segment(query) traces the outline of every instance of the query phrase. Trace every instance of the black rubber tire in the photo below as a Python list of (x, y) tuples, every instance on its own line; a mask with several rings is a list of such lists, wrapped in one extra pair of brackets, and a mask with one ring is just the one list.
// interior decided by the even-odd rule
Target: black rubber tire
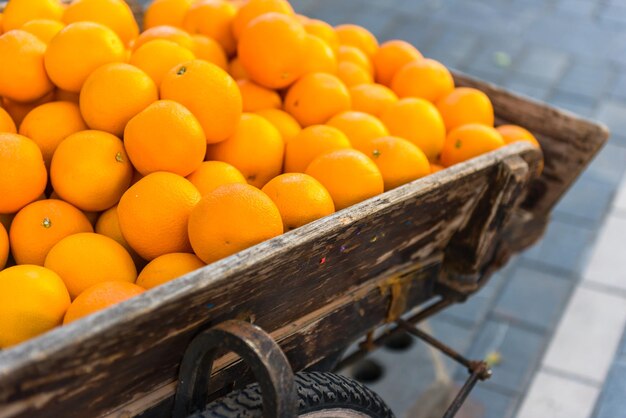
[[(394, 418), (393, 413), (376, 393), (356, 381), (340, 375), (324, 372), (300, 372), (295, 375), (298, 398), (298, 411), (299, 415), (315, 412), (320, 412), (330, 409), (340, 409), (358, 412), (370, 418)], [(262, 399), (259, 385), (255, 383), (247, 386), (244, 389), (232, 392), (226, 396), (210, 403), (204, 411), (193, 414), (189, 418), (262, 418)]]

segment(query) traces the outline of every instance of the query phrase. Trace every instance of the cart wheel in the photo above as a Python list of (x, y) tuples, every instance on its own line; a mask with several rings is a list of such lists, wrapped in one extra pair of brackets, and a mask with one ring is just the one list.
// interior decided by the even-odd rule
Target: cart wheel
[[(298, 398), (298, 417), (303, 418), (394, 418), (393, 413), (376, 393), (359, 383), (343, 376), (331, 373), (309, 372), (302, 372), (295, 375)], [(188, 418), (262, 418), (262, 399), (259, 385), (254, 383), (241, 390), (235, 391), (209, 404), (204, 411), (192, 415)]]

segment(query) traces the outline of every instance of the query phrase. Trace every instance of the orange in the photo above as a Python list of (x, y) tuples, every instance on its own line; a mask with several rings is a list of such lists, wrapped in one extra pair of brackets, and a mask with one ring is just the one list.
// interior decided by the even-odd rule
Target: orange
[(423, 58), (422, 54), (412, 45), (402, 40), (391, 40), (382, 44), (373, 56), (372, 60), (374, 68), (376, 82), (387, 86), (391, 85), (393, 78), (400, 68), (413, 61), (417, 61)]
[(30, 33), (36, 36), (43, 42), (47, 45), (55, 35), (63, 29), (65, 25), (59, 21), (47, 19), (37, 19), (26, 22), (20, 29)]
[(181, 28), (165, 25), (161, 25), (152, 27), (146, 30), (139, 35), (132, 46), (132, 50), (136, 50), (144, 44), (149, 41), (157, 39), (165, 39), (176, 43), (190, 50), (194, 50), (194, 42), (192, 36)]
[(36, 107), (42, 104), (48, 103), (54, 101), (56, 94), (54, 90), (34, 102), (29, 102), (25, 103), (14, 101), (4, 98), (2, 100), (1, 105), (9, 114), (18, 128), (21, 124), (26, 115)]
[(192, 0), (153, 0), (148, 6), (144, 14), (143, 25), (144, 30), (157, 26), (166, 25), (177, 27), (182, 27), (185, 16), (189, 9), (192, 3)]
[(0, 96), (20, 102), (27, 102), (34, 101), (51, 92), (54, 87), (47, 75), (43, 63), (47, 45), (34, 35), (22, 30), (12, 30), (0, 36), (0, 82)]
[(37, 19), (41, 19), (60, 20), (63, 14), (64, 9), (60, 1), (54, 0), (11, 0), (10, 4), (7, 3), (3, 13), (2, 25), (4, 32), (21, 28), (26, 22)]
[(279, 94), (275, 91), (261, 86), (249, 80), (241, 79), (237, 81), (242, 96), (243, 108), (243, 112), (253, 112), (258, 110), (271, 108), (280, 109), (282, 106), (282, 100)]
[(494, 128), (479, 124), (468, 124), (459, 127), (448, 133), (441, 154), (441, 162), (443, 166), (447, 167), (467, 160), (499, 148), (505, 144), (501, 134)]
[(82, 232), (93, 232), (92, 225), (82, 212), (70, 204), (60, 200), (50, 199), (33, 202), (21, 209), (16, 215), (11, 226), (10, 235), (12, 254), (17, 264), (31, 264), (43, 266), (48, 253), (55, 244), (67, 236)]
[(340, 44), (343, 45), (353, 46), (358, 48), (364, 52), (370, 58), (374, 56), (378, 48), (378, 42), (374, 35), (366, 29), (360, 26), (352, 24), (344, 24), (335, 27), (335, 31), (339, 39)]
[(337, 69), (337, 75), (342, 82), (348, 87), (361, 84), (368, 84), (373, 82), (372, 75), (368, 73), (366, 69), (352, 62), (346, 61), (339, 61)]
[(94, 233), (79, 233), (65, 237), (53, 246), (46, 257), (44, 266), (57, 273), (65, 283), (72, 299), (76, 298), (84, 290), (98, 283), (109, 281), (123, 281), (133, 283), (137, 275), (135, 266), (130, 255), (119, 243), (108, 237)]
[(322, 125), (313, 125), (304, 129), (293, 138), (287, 142), (285, 150), (285, 172), (298, 172), (303, 173), (311, 162), (320, 155), (335, 150), (350, 148), (351, 144), (346, 135), (340, 130), (332, 126)]
[(243, 184), (227, 184), (219, 187), (203, 197), (190, 214), (188, 227), (189, 237), (195, 254), (207, 264), (211, 263), (281, 234), (284, 231), (280, 213), (273, 201), (264, 193), (251, 185)]
[(241, 64), (240, 60), (236, 57), (229, 62), (228, 68), (228, 72), (233, 78), (237, 80), (242, 79), (249, 79), (249, 76)]
[(14, 213), (39, 197), (44, 192), (47, 181), (47, 174), (42, 155), (35, 142), (21, 135), (9, 133), (0, 133), (0, 197), (0, 213)]
[(169, 100), (161, 100), (155, 102), (139, 113), (129, 121), (124, 132), (124, 146), (135, 169), (144, 175), (157, 171), (168, 171), (182, 176), (186, 176), (198, 168), (204, 159), (206, 148), (206, 140), (200, 123), (189, 110), (179, 103)]
[(150, 289), (163, 284), (205, 266), (205, 263), (194, 254), (186, 253), (171, 253), (157, 257), (147, 264), (139, 274), (137, 278), (136, 284), (146, 289)]
[(17, 129), (15, 124), (13, 120), (7, 111), (0, 106), (0, 133), (17, 133)]
[(128, 4), (121, 0), (75, 0), (66, 7), (63, 16), (63, 22), (67, 24), (76, 22), (87, 21), (99, 23), (112, 29), (119, 37), (126, 46), (139, 35), (139, 27)]
[(220, 186), (224, 184), (239, 183), (247, 183), (245, 178), (242, 173), (233, 166), (227, 163), (220, 161), (205, 161), (193, 172), (187, 178), (198, 190), (202, 196), (203, 196)]
[(316, 124), (323, 124), (334, 115), (350, 109), (351, 105), (350, 95), (346, 87), (340, 79), (333, 75), (324, 73), (311, 73), (304, 76), (291, 86), (287, 93), (284, 103), (284, 109), (289, 113), (304, 127)]
[(108, 209), (100, 214), (95, 225), (95, 232), (108, 237), (114, 240), (124, 247), (135, 260), (138, 256), (123, 236), (119, 224), (119, 219), (117, 211), (117, 205)]
[(109, 28), (100, 24), (92, 22), (79, 22), (68, 25), (51, 40), (44, 56), (45, 68), (52, 82), (62, 89), (72, 92), (79, 92), (88, 76), (99, 67), (105, 64), (125, 61), (125, 48), (118, 36)]
[(515, 142), (522, 141), (526, 141), (540, 148), (540, 144), (532, 133), (524, 128), (516, 125), (501, 125), (495, 129), (501, 134), (505, 144), (509, 144)]
[(339, 39), (333, 27), (327, 23), (321, 20), (315, 19), (307, 19), (303, 24), (304, 28), (308, 33), (317, 37), (326, 42), (328, 46), (330, 46), (333, 52), (337, 52), (339, 49)]
[(197, 58), (213, 63), (222, 69), (226, 71), (228, 67), (228, 62), (227, 57), (223, 49), (218, 42), (206, 36), (200, 35), (193, 35), (194, 46), (193, 50)]
[(33, 140), (39, 147), (42, 153), (45, 164), (49, 168), (53, 154), (60, 142), (73, 133), (87, 129), (86, 125), (82, 118), (78, 104), (68, 102), (58, 101), (46, 103), (36, 107), (27, 114), (20, 125), (19, 133)]
[(390, 136), (374, 138), (361, 150), (372, 159), (377, 166), (381, 173), (384, 181), (385, 191), (395, 188), (414, 180), (430, 174), (430, 165), (428, 160), (424, 153), (416, 146), (411, 142), (401, 138)]
[(306, 50), (307, 52), (304, 57), (302, 74), (321, 72), (333, 74), (337, 73), (338, 66), (335, 54), (331, 47), (323, 40), (311, 34), (307, 34), (306, 39)]
[(166, 73), (176, 65), (195, 59), (194, 53), (188, 49), (181, 46), (175, 42), (163, 39), (155, 39), (145, 43), (134, 51), (131, 55), (129, 63), (145, 72), (154, 82), (158, 87)]
[(158, 99), (158, 88), (151, 78), (140, 69), (129, 64), (121, 63), (115, 63), (102, 66), (92, 73), (85, 82), (80, 94), (80, 109), (85, 121), (90, 128), (105, 131), (121, 137), (129, 120)]
[(431, 103), (423, 99), (413, 98), (405, 98), (390, 106), (381, 116), (380, 119), (388, 129), (391, 135), (400, 137), (411, 141), (421, 149), (431, 161), (437, 158), (442, 149), (446, 134), (444, 122), (435, 106)]
[(240, 91), (236, 83), (224, 70), (213, 64), (200, 60), (193, 60), (179, 65), (171, 69), (165, 76), (160, 87), (161, 98), (177, 101), (189, 109), (199, 121), (204, 131), (208, 143), (216, 143), (224, 140), (233, 134), (237, 127), (242, 110), (242, 100)]
[(62, 323), (63, 316), (70, 305), (70, 299), (67, 289), (60, 277), (52, 271), (43, 267), (30, 265), (21, 265), (8, 268), (0, 272), (0, 349), (7, 348), (37, 336), (56, 327)]
[(369, 143), (372, 139), (390, 135), (384, 124), (377, 118), (369, 114), (356, 111), (348, 111), (339, 114), (330, 119), (327, 123), (327, 125), (337, 128), (345, 134), (354, 148), (366, 152), (362, 149), (366, 149)]
[(9, 238), (5, 226), (0, 222), (0, 271), (3, 270), (6, 265), (8, 259), (9, 251)]
[(293, 16), (294, 12), (290, 4), (284, 0), (249, 0), (240, 7), (232, 23), (232, 30), (236, 39), (239, 39), (244, 31), (254, 19), (262, 15), (272, 12)]
[(456, 89), (441, 98), (435, 103), (443, 119), (448, 131), (465, 124), (472, 123), (478, 123), (493, 127), (494, 121), (494, 112), (493, 107), (489, 98), (486, 94), (474, 88), (461, 87)]
[(250, 113), (243, 113), (235, 133), (225, 141), (207, 147), (206, 159), (224, 161), (236, 167), (244, 176), (249, 183), (259, 188), (281, 172), (284, 152), (284, 144), (281, 136), (277, 129), (263, 117)]
[(281, 88), (289, 86), (302, 74), (307, 43), (306, 32), (302, 26), (294, 17), (277, 13), (268, 13), (253, 20), (242, 34), (238, 46), (238, 57), (243, 67), (252, 80), (268, 88)]
[(281, 215), (282, 220), (285, 232), (299, 227), (323, 217), (334, 213), (334, 204), (332, 198), (324, 186), (312, 177), (302, 173), (287, 173), (276, 177), (269, 182), (263, 187), (262, 191), (268, 195), (276, 205)]
[(337, 55), (337, 60), (340, 62), (351, 62), (360, 66), (365, 69), (373, 76), (373, 67), (370, 58), (361, 50), (353, 46), (345, 45), (341, 45), (338, 50)]
[(72, 302), (65, 315), (63, 321), (64, 325), (86, 316), (102, 310), (127, 300), (144, 292), (145, 289), (133, 283), (117, 281), (106, 281), (95, 284), (86, 289)]
[(185, 15), (182, 26), (187, 31), (192, 34), (201, 34), (210, 38), (218, 42), (229, 57), (236, 52), (236, 43), (232, 29), (233, 20), (237, 12), (236, 6), (224, 0), (201, 0), (193, 3)]
[(384, 192), (384, 182), (381, 174), (375, 163), (362, 152), (352, 149), (342, 149), (321, 155), (311, 162), (305, 172), (319, 181), (328, 191), (333, 199), (336, 210), (340, 210)]
[(284, 142), (287, 142), (301, 131), (301, 128), (295, 118), (282, 110), (276, 109), (264, 109), (254, 112), (257, 114), (265, 118), (277, 128), (281, 135)]
[(398, 101), (398, 98), (392, 90), (380, 84), (359, 84), (349, 88), (352, 104), (352, 109), (358, 111), (364, 112), (378, 117), (392, 105)]
[(111, 134), (100, 131), (89, 130), (78, 132), (69, 136), (58, 145), (51, 162), (50, 177), (54, 189), (62, 199), (85, 211), (102, 211), (114, 206), (129, 186), (133, 172), (132, 167), (121, 140)]
[(134, 250), (144, 259), (151, 260), (161, 255), (174, 252), (189, 252), (191, 249), (187, 232), (187, 225), (189, 214), (201, 197), (194, 185), (185, 178), (175, 174), (166, 172), (155, 172), (144, 177), (128, 189), (119, 202), (118, 209), (119, 225), (124, 237)]
[(391, 84), (392, 89), (400, 98), (411, 97), (422, 98), (432, 102), (436, 101), (454, 90), (454, 81), (449, 71), (444, 65), (437, 61), (430, 59), (418, 59), (402, 66), (396, 73)]
[(441, 165), (432, 163), (430, 164), (431, 170), (431, 174), (433, 174), (442, 170), (446, 168)]

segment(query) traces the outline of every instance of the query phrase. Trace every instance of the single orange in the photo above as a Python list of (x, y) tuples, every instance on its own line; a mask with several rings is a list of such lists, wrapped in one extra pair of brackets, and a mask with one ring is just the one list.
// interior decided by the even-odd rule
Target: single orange
[(459, 127), (448, 133), (441, 154), (441, 161), (443, 166), (448, 167), (494, 150), (504, 145), (504, 141), (500, 133), (494, 128), (479, 124), (468, 124)]
[(35, 337), (54, 328), (62, 323), (63, 316), (70, 305), (70, 298), (67, 289), (60, 277), (54, 272), (43, 267), (30, 265), (21, 265), (8, 268), (0, 272), (0, 349), (4, 349)]
[(352, 24), (344, 24), (335, 27), (335, 31), (339, 39), (340, 45), (347, 45), (356, 47), (363, 51), (370, 58), (374, 56), (378, 48), (378, 42), (374, 35), (366, 29), (360, 26)]
[(394, 76), (391, 85), (393, 91), (401, 98), (409, 97), (422, 98), (432, 102), (436, 101), (454, 90), (454, 81), (449, 71), (444, 65), (437, 61), (430, 59), (419, 59), (406, 64), (400, 68)]
[(181, 28), (165, 25), (158, 26), (155, 26), (147, 29), (138, 36), (132, 46), (132, 51), (137, 49), (147, 42), (157, 39), (165, 39), (176, 43), (185, 48), (192, 50), (194, 49), (194, 42), (192, 36)]
[(0, 223), (0, 272), (4, 269), (7, 263), (10, 248), (9, 237), (5, 228), (4, 224)]
[(307, 34), (302, 25), (294, 17), (278, 13), (267, 13), (253, 20), (242, 34), (238, 46), (238, 57), (243, 67), (252, 80), (266, 87), (275, 89), (286, 87), (293, 83), (302, 73), (307, 44), (306, 39)]
[(269, 122), (261, 116), (250, 113), (243, 113), (235, 133), (225, 141), (207, 147), (206, 159), (226, 162), (237, 168), (245, 177), (249, 184), (260, 188), (272, 178), (280, 174), (282, 168), (284, 151), (284, 143), (278, 130)]
[(236, 39), (240, 39), (244, 31), (254, 19), (262, 15), (272, 12), (282, 14), (289, 16), (294, 16), (294, 11), (288, 1), (282, 0), (249, 0), (242, 5), (237, 11), (236, 15), (232, 23), (232, 30)]
[(17, 129), (15, 123), (9, 113), (4, 109), (0, 106), (0, 133), (17, 133)]
[(234, 54), (236, 50), (236, 43), (232, 29), (233, 25), (233, 21), (237, 11), (236, 7), (228, 1), (220, 0), (200, 0), (193, 3), (185, 15), (182, 26), (187, 31), (191, 34), (201, 34), (210, 38), (218, 42), (229, 57)]
[(46, 167), (50, 167), (52, 157), (57, 147), (65, 138), (74, 133), (87, 129), (87, 127), (83, 119), (78, 105), (74, 103), (62, 101), (56, 101), (43, 104), (30, 111), (25, 117), (20, 126), (19, 133), (33, 140), (40, 147)]
[(378, 117), (392, 105), (398, 101), (398, 98), (392, 90), (381, 84), (359, 84), (349, 88), (352, 104), (352, 110), (364, 112)]
[(301, 130), (300, 126), (293, 116), (282, 110), (270, 108), (271, 109), (262, 109), (255, 112), (257, 114), (265, 118), (277, 128), (281, 135), (283, 140), (285, 143), (298, 134)]
[(306, 174), (310, 175), (320, 182), (328, 191), (333, 199), (336, 210), (340, 210), (384, 192), (384, 183), (382, 175), (374, 162), (362, 152), (352, 149), (340, 149), (321, 155), (311, 162), (306, 170)]
[(302, 130), (293, 138), (287, 142), (285, 150), (285, 172), (290, 173), (304, 172), (309, 164), (318, 156), (325, 153), (336, 150), (350, 148), (351, 144), (346, 135), (340, 130), (332, 126), (324, 125), (312, 125)]
[(213, 64), (200, 60), (194, 60), (179, 65), (171, 69), (164, 78), (160, 86), (161, 99), (167, 99), (179, 102), (191, 111), (200, 123), (203, 129), (208, 143), (215, 143), (225, 140), (234, 133), (237, 127), (242, 110), (242, 100), (240, 91), (235, 81), (224, 70)]
[(93, 232), (92, 225), (82, 212), (70, 204), (60, 200), (48, 199), (31, 203), (20, 210), (16, 215), (11, 226), (10, 235), (12, 254), (17, 264), (31, 264), (43, 266), (47, 255), (51, 248), (62, 239), (70, 235), (83, 232)]
[(65, 26), (63, 23), (56, 20), (44, 19), (37, 19), (26, 22), (20, 29), (30, 33), (36, 36), (43, 42), (47, 45), (56, 34), (62, 30)]
[(329, 46), (330, 46), (333, 52), (337, 52), (339, 49), (339, 39), (333, 27), (329, 24), (321, 20), (317, 19), (307, 19), (303, 24), (304, 28), (308, 33), (317, 37), (324, 41)]
[(114, 63), (102, 66), (95, 71), (86, 79), (80, 94), (80, 109), (85, 121), (90, 128), (105, 131), (121, 137), (129, 120), (158, 99), (158, 88), (152, 79), (144, 72), (138, 68), (129, 64), (121, 63)]
[(351, 99), (347, 88), (339, 78), (333, 75), (324, 73), (311, 73), (304, 76), (291, 86), (286, 95), (284, 103), (284, 109), (289, 113), (304, 127), (317, 124), (323, 124), (334, 115), (350, 109), (351, 105)]
[(8, 32), (12, 30), (21, 28), (26, 23), (31, 20), (40, 19), (61, 20), (64, 10), (63, 6), (59, 0), (11, 0), (11, 4), (7, 3), (3, 11), (2, 25), (4, 32)]
[(78, 295), (69, 307), (63, 319), (63, 325), (67, 324), (86, 316), (92, 314), (110, 307), (127, 300), (144, 292), (145, 289), (133, 283), (118, 281), (105, 281), (93, 285), (86, 289)]
[(478, 123), (493, 127), (494, 121), (494, 110), (491, 102), (488, 96), (481, 91), (473, 88), (463, 87), (455, 89), (447, 95), (441, 97), (436, 103), (438, 109), (443, 118), (447, 130), (449, 131), (457, 127), (470, 123)]
[(391, 135), (407, 139), (419, 147), (431, 161), (437, 158), (442, 149), (446, 134), (444, 122), (436, 107), (431, 103), (423, 99), (415, 98), (405, 98), (390, 106), (381, 116), (380, 119), (388, 129)]
[(262, 191), (268, 195), (276, 205), (281, 215), (282, 220), (285, 232), (289, 231), (328, 215), (334, 213), (334, 204), (330, 195), (323, 185), (311, 176), (301, 173), (287, 173), (278, 176), (273, 179), (264, 186)]
[(63, 22), (67, 24), (78, 22), (87, 21), (99, 23), (112, 29), (119, 37), (126, 46), (139, 35), (139, 27), (128, 4), (122, 0), (73, 0), (66, 8), (63, 15)]
[(54, 189), (62, 199), (85, 211), (102, 211), (114, 206), (129, 186), (133, 172), (132, 167), (121, 140), (106, 132), (90, 130), (78, 132), (69, 136), (59, 144), (53, 156), (50, 171), (50, 177)]
[(189, 252), (191, 249), (187, 232), (187, 224), (190, 212), (200, 199), (201, 195), (192, 183), (183, 177), (172, 173), (164, 172), (155, 172), (144, 177), (128, 189), (121, 198), (118, 207), (119, 224), (124, 237), (134, 250), (144, 259), (151, 260), (161, 255), (174, 252)]
[(111, 29), (103, 25), (92, 22), (78, 22), (65, 26), (50, 42), (44, 56), (45, 68), (52, 82), (60, 88), (72, 92), (79, 92), (88, 76), (99, 67), (107, 63), (124, 62), (126, 58), (126, 53), (123, 43)]
[(227, 184), (219, 187), (203, 197), (191, 212), (188, 229), (190, 241), (196, 255), (208, 264), (233, 254), (264, 241), (279, 235), (284, 231), (280, 213), (273, 201), (264, 193), (251, 185), (243, 184)]
[(212, 63), (226, 71), (228, 67), (228, 62), (226, 54), (220, 44), (211, 38), (203, 35), (193, 35), (194, 46), (193, 51), (198, 59), (201, 59)]
[(0, 36), (0, 83), (0, 96), (20, 102), (29, 102), (34, 101), (51, 92), (54, 87), (44, 68), (44, 54), (46, 50), (46, 44), (34, 35), (23, 30), (12, 30)]
[(403, 66), (413, 61), (419, 60), (423, 58), (422, 54), (413, 46), (407, 42), (400, 40), (391, 40), (382, 44), (373, 56), (372, 60), (374, 68), (376, 82), (386, 86), (390, 86), (395, 75)]
[(368, 84), (373, 83), (373, 80), (371, 74), (367, 72), (367, 70), (360, 66), (352, 62), (348, 61), (339, 61), (337, 68), (337, 75), (342, 82), (348, 87), (363, 84)]
[(243, 67), (238, 57), (234, 57), (229, 63), (228, 68), (228, 72), (235, 80), (244, 79), (249, 79), (249, 76)]
[(302, 74), (321, 72), (325, 72), (331, 74), (337, 73), (338, 65), (335, 54), (331, 47), (323, 40), (311, 34), (307, 34), (306, 39), (306, 50), (307, 52), (304, 57)]
[(227, 163), (220, 161), (204, 161), (194, 172), (187, 176), (187, 178), (198, 190), (202, 196), (207, 194), (216, 188), (224, 184), (239, 183), (246, 184), (246, 179), (242, 173), (235, 167)]
[(282, 107), (282, 100), (279, 94), (275, 91), (261, 86), (249, 80), (242, 79), (236, 80), (242, 96), (243, 106), (243, 112), (253, 112), (259, 110), (272, 108), (279, 109)]
[(445, 167), (439, 164), (431, 163), (430, 166), (431, 170), (431, 174), (433, 174), (442, 170), (446, 168)]
[(401, 138), (390, 136), (374, 138), (361, 150), (372, 159), (377, 166), (381, 173), (384, 181), (385, 191), (390, 190), (412, 181), (430, 174), (430, 165), (426, 156), (419, 148), (409, 141)]
[(509, 144), (514, 142), (523, 141), (529, 142), (537, 147), (540, 147), (540, 144), (532, 133), (526, 129), (520, 126), (514, 125), (501, 125), (495, 129), (501, 134), (505, 144)]
[(54, 101), (56, 95), (54, 90), (34, 102), (19, 102), (4, 98), (1, 101), (1, 105), (11, 117), (13, 121), (18, 129), (26, 115), (35, 108), (40, 105)]
[(361, 50), (356, 47), (347, 45), (341, 45), (338, 50), (337, 55), (337, 60), (340, 62), (351, 62), (358, 65), (367, 70), (367, 71), (373, 78), (374, 73), (373, 66), (371, 61), (369, 57)]
[(142, 270), (137, 277), (136, 284), (146, 289), (150, 289), (163, 284), (205, 266), (205, 263), (194, 254), (186, 253), (170, 253), (158, 257), (149, 262)]
[(153, 0), (148, 6), (144, 14), (143, 25), (144, 30), (157, 26), (165, 25), (177, 27), (183, 27), (184, 19), (193, 1), (191, 0)]
[(348, 111), (339, 114), (330, 119), (327, 123), (327, 125), (337, 128), (345, 134), (354, 148), (363, 152), (368, 149), (368, 145), (371, 140), (380, 137), (388, 136), (389, 132), (383, 123), (374, 116), (363, 112), (353, 111)]
[(145, 43), (134, 51), (131, 55), (129, 63), (145, 72), (154, 82), (159, 87), (163, 78), (168, 71), (175, 66), (188, 61), (192, 60), (196, 57), (193, 52), (172, 41), (164, 39), (155, 39)]
[(21, 135), (9, 133), (0, 133), (0, 197), (0, 213), (14, 213), (31, 202), (36, 200), (44, 192), (47, 181), (47, 173), (41, 152), (35, 142)]
[(126, 240), (122, 234), (119, 224), (119, 219), (117, 211), (117, 204), (103, 212), (99, 215), (95, 224), (95, 232), (108, 237), (114, 240), (125, 248), (137, 264), (138, 259), (139, 257)]
[(204, 159), (206, 148), (206, 140), (201, 125), (192, 113), (182, 105), (170, 100), (161, 100), (153, 103), (135, 116), (129, 121), (124, 132), (124, 145), (130, 159), (137, 171), (144, 175), (157, 171), (165, 171), (174, 173), (182, 176), (186, 176), (198, 168)]
[(123, 281), (133, 283), (137, 275), (135, 266), (131, 257), (123, 247), (111, 238), (95, 233), (79, 233), (65, 237), (53, 246), (46, 257), (44, 266), (58, 274), (66, 285), (72, 299), (76, 298), (84, 290), (98, 283), (109, 281)]

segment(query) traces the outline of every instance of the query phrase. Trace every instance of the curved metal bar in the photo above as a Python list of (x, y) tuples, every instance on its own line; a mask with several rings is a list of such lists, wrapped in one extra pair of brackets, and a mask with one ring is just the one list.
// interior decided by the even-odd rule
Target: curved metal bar
[(296, 392), (293, 372), (287, 358), (276, 342), (260, 328), (247, 322), (233, 320), (229, 320), (201, 333), (193, 339), (186, 350), (180, 367), (178, 384), (172, 418), (184, 418), (193, 413), (204, 408), (208, 402), (208, 391), (211, 373), (217, 350), (223, 348), (236, 353), (249, 365), (262, 390), (264, 418), (292, 418), (296, 416)]

